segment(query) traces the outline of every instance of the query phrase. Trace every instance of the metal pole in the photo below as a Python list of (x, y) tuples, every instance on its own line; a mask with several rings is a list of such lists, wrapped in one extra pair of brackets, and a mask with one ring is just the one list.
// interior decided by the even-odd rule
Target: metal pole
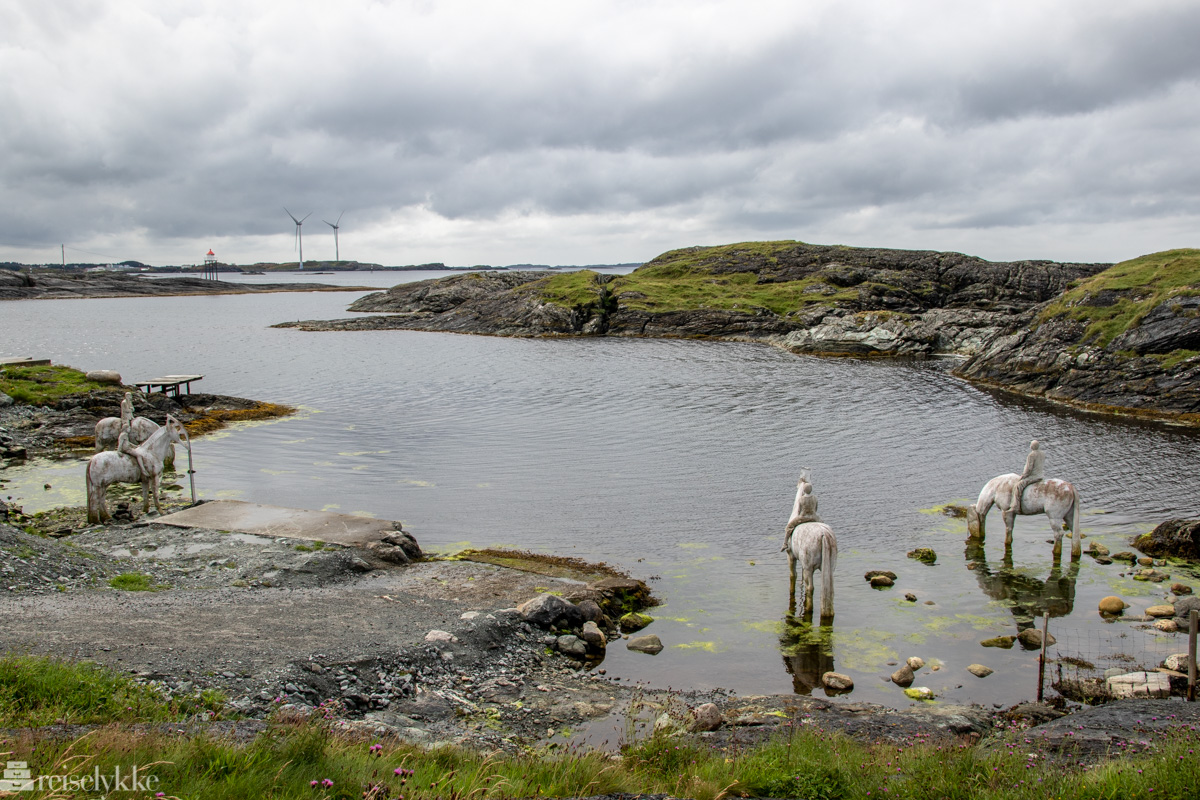
[(194, 477), (195, 472), (193, 468), (192, 456), (192, 452), (190, 444), (190, 437), (189, 437), (187, 449), (188, 449), (188, 471), (190, 484), (192, 505), (196, 505), (197, 500)]
[(1194, 609), (1189, 612), (1188, 662), (1188, 681), (1187, 698), (1188, 702), (1194, 702), (1197, 677), (1197, 666), (1196, 662), (1197, 652), (1197, 633), (1199, 612)]
[(1038, 704), (1043, 701), (1044, 689), (1043, 689), (1046, 658), (1046, 653), (1048, 642), (1048, 627), (1049, 613), (1045, 612), (1043, 619), (1041, 650), (1039, 658), (1037, 700)]

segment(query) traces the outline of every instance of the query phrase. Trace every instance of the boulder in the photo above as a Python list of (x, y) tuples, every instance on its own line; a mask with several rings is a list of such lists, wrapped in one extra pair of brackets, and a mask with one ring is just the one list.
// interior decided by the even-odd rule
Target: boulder
[(1016, 637), (1011, 635), (1004, 635), (983, 640), (980, 642), (981, 646), (988, 647), (997, 647), (1006, 649), (1010, 649), (1016, 640)]
[(1149, 533), (1137, 537), (1132, 543), (1137, 548), (1148, 555), (1162, 558), (1171, 557), (1190, 559), (1200, 559), (1200, 520), (1174, 519), (1162, 523)]
[(1145, 698), (1165, 698), (1170, 696), (1170, 681), (1167, 675), (1156, 672), (1136, 672), (1107, 678), (1106, 683), (1106, 689), (1114, 698), (1121, 699), (1138, 697)]
[(915, 677), (913, 669), (906, 664), (897, 670), (890, 676), (890, 680), (899, 686), (906, 687), (910, 685), (914, 681)]
[(1122, 551), (1111, 555), (1111, 559), (1118, 561), (1126, 561), (1132, 563), (1136, 562), (1137, 557), (1134, 553), (1127, 551)]
[(1160, 583), (1169, 578), (1169, 574), (1160, 571), (1152, 568), (1145, 568), (1137, 571), (1132, 575), (1133, 579), (1139, 581), (1146, 581)]
[(847, 692), (853, 690), (854, 683), (850, 676), (840, 673), (830, 671), (823, 674), (821, 678), (822, 685), (828, 690), (836, 692)]
[(1185, 673), (1188, 671), (1188, 653), (1177, 653), (1167, 657), (1162, 664), (1163, 668), (1176, 672)]
[(885, 576), (893, 581), (898, 577), (894, 572), (883, 570), (872, 570), (864, 573), (864, 579), (869, 582), (878, 576)]
[(886, 575), (876, 575), (870, 579), (870, 585), (874, 588), (884, 588), (894, 586), (894, 579), (889, 577)]
[(647, 626), (654, 621), (652, 617), (646, 614), (638, 612), (630, 612), (620, 617), (618, 623), (622, 632), (627, 633), (635, 632)]
[(580, 627), (585, 620), (583, 613), (577, 606), (555, 595), (542, 593), (517, 607), (524, 620), (539, 627), (549, 630), (561, 626), (572, 628)]
[(1174, 583), (1170, 588), (1171, 592), (1177, 596), (1184, 595), (1189, 595), (1193, 593), (1193, 589), (1189, 586), (1181, 583)]
[(1181, 619), (1181, 625), (1185, 625), (1188, 619), (1190, 611), (1195, 610), (1200, 611), (1200, 597), (1192, 596), (1185, 596), (1177, 598), (1173, 605), (1174, 605), (1176, 616)]
[(1097, 556), (1107, 556), (1111, 553), (1108, 548), (1102, 544), (1093, 540), (1090, 544), (1087, 553)]
[(1154, 559), (1148, 556), (1141, 556), (1136, 559), (1137, 564), (1144, 567), (1150, 567), (1154, 565)]
[[(1020, 632), (1017, 637), (1022, 646), (1028, 649), (1034, 649), (1042, 647), (1042, 632), (1034, 628), (1030, 628)], [(1047, 634), (1047, 645), (1054, 645), (1056, 640), (1053, 634)]]
[(1108, 596), (1099, 601), (1099, 613), (1113, 615), (1121, 614), (1127, 605), (1120, 597), (1114, 596)]
[(0, 407), (7, 407), (12, 405), (16, 402), (12, 397), (1, 391), (0, 392)]
[(557, 637), (555, 644), (555, 648), (561, 653), (568, 656), (580, 658), (586, 656), (588, 649), (587, 643), (581, 638), (571, 634), (568, 634)]
[(588, 620), (582, 627), (580, 637), (589, 645), (593, 647), (603, 648), (606, 643), (606, 639), (596, 622)]
[(459, 641), (457, 637), (451, 633), (444, 631), (435, 629), (428, 632), (424, 638), (426, 642), (445, 644), (453, 643)]
[(1174, 605), (1164, 604), (1149, 606), (1145, 612), (1146, 616), (1154, 618), (1169, 617), (1175, 616), (1176, 611)]
[(1167, 619), (1157, 619), (1154, 623), (1154, 628), (1161, 631), (1171, 633), (1179, 631), (1179, 625), (1175, 619), (1165, 618)]
[(924, 667), (926, 662), (922, 658), (915, 656), (906, 659), (907, 664), (914, 672)]
[(405, 565), (411, 563), (411, 559), (403, 548), (387, 542), (381, 541), (374, 541), (366, 544), (364, 548), (382, 560), (399, 565)]
[(977, 677), (982, 678), (986, 677), (995, 671), (984, 665), (978, 664), (971, 664), (966, 668), (969, 672)]
[(655, 605), (657, 602), (653, 597), (649, 588), (645, 583), (628, 577), (610, 577), (592, 584), (587, 587), (600, 593), (599, 605), (611, 616), (617, 617), (629, 610)]
[(111, 370), (94, 370), (85, 373), (85, 378), (91, 381), (108, 384), (120, 385), (122, 381), (121, 375), (117, 371)]
[(712, 703), (705, 703), (693, 709), (691, 713), (692, 719), (689, 727), (693, 731), (715, 731), (724, 724), (724, 718), (718, 707)]
[(381, 542), (400, 548), (405, 554), (410, 561), (417, 561), (423, 558), (423, 554), (418, 544), (412, 535), (402, 530), (397, 530), (382, 537)]
[(937, 556), (933, 548), (921, 547), (908, 552), (907, 555), (908, 558), (917, 560), (927, 564), (935, 564)]
[(655, 655), (663, 650), (663, 644), (657, 635), (649, 634), (630, 639), (627, 643), (627, 649), (637, 652), (641, 652)]
[(916, 700), (934, 700), (935, 696), (932, 690), (926, 687), (913, 687), (904, 689), (905, 694), (910, 698)]
[(683, 723), (673, 717), (665, 711), (656, 718), (653, 728), (654, 733), (666, 736), (676, 736), (685, 733), (686, 729)]
[(594, 600), (588, 598), (576, 603), (587, 621), (597, 622), (605, 615), (600, 607)]

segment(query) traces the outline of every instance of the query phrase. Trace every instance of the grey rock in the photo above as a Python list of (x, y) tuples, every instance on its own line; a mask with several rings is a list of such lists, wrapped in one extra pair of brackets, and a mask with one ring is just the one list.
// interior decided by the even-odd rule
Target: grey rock
[(587, 643), (582, 639), (572, 634), (568, 634), (557, 637), (555, 644), (556, 649), (565, 655), (576, 657), (582, 657), (586, 656), (588, 649)]
[(557, 626), (564, 626), (574, 628), (581, 626), (585, 620), (583, 613), (577, 606), (555, 595), (543, 593), (522, 604), (518, 608), (522, 616), (526, 621), (545, 629), (551, 629)]
[(830, 671), (825, 673), (821, 677), (822, 685), (828, 690), (836, 692), (845, 692), (853, 690), (854, 686), (854, 682), (850, 676), (840, 673)]
[(995, 671), (990, 668), (981, 664), (971, 664), (966, 668), (969, 672), (977, 677), (982, 678), (986, 677)]
[(712, 703), (705, 703), (693, 709), (691, 713), (692, 719), (690, 727), (691, 731), (715, 731), (724, 724), (724, 717), (718, 707)]
[(0, 407), (6, 407), (11, 406), (16, 402), (12, 397), (1, 391), (0, 392)]
[[(1018, 634), (1017, 639), (1025, 649), (1034, 649), (1042, 647), (1042, 632), (1034, 628), (1029, 628), (1022, 631)], [(1047, 644), (1052, 645), (1056, 644), (1056, 640), (1052, 633), (1047, 635)]]
[(915, 678), (914, 671), (909, 665), (905, 664), (890, 675), (890, 680), (894, 683), (902, 687), (906, 687), (912, 684)]
[(627, 649), (637, 652), (642, 652), (654, 655), (660, 652), (664, 649), (661, 641), (657, 635), (652, 634), (631, 638), (627, 643)]
[(580, 636), (587, 644), (596, 647), (603, 647), (606, 642), (605, 636), (594, 621), (587, 621), (582, 627)]
[(920, 657), (914, 656), (906, 659), (906, 663), (914, 672), (924, 667), (926, 662)]

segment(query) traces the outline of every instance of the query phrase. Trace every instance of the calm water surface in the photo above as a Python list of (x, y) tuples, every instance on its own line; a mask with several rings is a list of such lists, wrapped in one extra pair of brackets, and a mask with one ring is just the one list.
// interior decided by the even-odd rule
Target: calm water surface
[[(964, 521), (945, 517), (938, 506), (969, 501), (992, 475), (1021, 469), (1031, 437), (1045, 442), (1048, 474), (1073, 481), (1083, 493), (1084, 531), (1115, 551), (1165, 518), (1200, 514), (1193, 478), (1200, 470), (1194, 431), (1115, 421), (992, 396), (950, 376), (946, 361), (881, 363), (801, 357), (751, 344), (614, 339), (530, 340), (414, 332), (304, 333), (267, 327), (284, 320), (344, 317), (353, 292), (270, 295), (12, 302), (0, 304), (0, 355), (43, 356), (84, 369), (117, 368), (128, 381), (166, 373), (204, 373), (201, 390), (298, 405), (304, 413), (287, 420), (238, 428), (194, 443), (200, 495), (402, 519), (426, 549), (510, 546), (610, 562), (650, 581), (664, 601), (651, 628), (668, 646), (657, 658), (610, 647), (608, 673), (661, 685), (719, 686), (745, 692), (789, 692), (828, 668), (849, 673), (858, 685), (850, 699), (906, 705), (901, 690), (883, 680), (891, 662), (914, 654), (942, 667), (916, 680), (950, 701), (1017, 702), (1036, 690), (1036, 653), (979, 647), (981, 638), (1012, 632), (1049, 609), (1060, 647), (1089, 657), (1125, 651), (1143, 660), (1186, 649), (1186, 642), (1130, 623), (1104, 624), (1095, 610), (1100, 597), (1119, 592), (1138, 611), (1164, 597), (1164, 588), (1123, 578), (1119, 564), (1052, 562), (1045, 517), (1019, 519), (1010, 563), (1005, 563), (1002, 524), (994, 512), (986, 548), (966, 550)], [(787, 558), (778, 552), (801, 465), (811, 467), (822, 514), (840, 538), (835, 624), (810, 636), (787, 624)], [(7, 469), (8, 489), (29, 510), (84, 501), (82, 461)], [(420, 273), (357, 273), (289, 279), (383, 286), (430, 276)], [(875, 567), (899, 574), (894, 590), (872, 590), (861, 576)], [(936, 549), (939, 563), (928, 567), (904, 556), (918, 545)], [(997, 671), (981, 681), (964, 670), (978, 661)], [(273, 274), (237, 280), (281, 280)]]

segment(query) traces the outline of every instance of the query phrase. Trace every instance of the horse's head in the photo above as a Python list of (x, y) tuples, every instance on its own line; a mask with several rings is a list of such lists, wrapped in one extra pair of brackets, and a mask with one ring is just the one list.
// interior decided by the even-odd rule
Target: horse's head
[(170, 415), (167, 415), (166, 422), (164, 426), (168, 431), (172, 442), (187, 442), (189, 439), (185, 426), (177, 419)]

